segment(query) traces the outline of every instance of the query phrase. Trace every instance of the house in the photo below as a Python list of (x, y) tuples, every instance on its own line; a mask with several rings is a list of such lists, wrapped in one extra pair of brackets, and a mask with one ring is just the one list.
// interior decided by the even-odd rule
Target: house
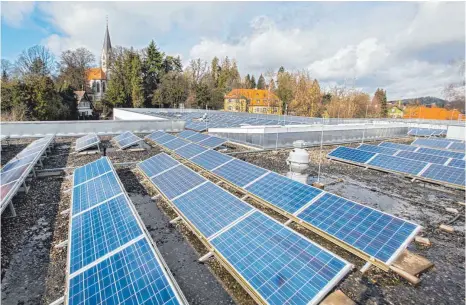
[(234, 89), (224, 96), (224, 111), (239, 112), (260, 113), (265, 114), (282, 114), (282, 104), (279, 98), (273, 93), (268, 90), (256, 89)]
[(92, 102), (89, 97), (87, 93), (84, 91), (74, 91), (75, 96), (77, 101), (77, 108), (79, 116), (79, 118), (85, 118), (93, 115), (94, 109)]

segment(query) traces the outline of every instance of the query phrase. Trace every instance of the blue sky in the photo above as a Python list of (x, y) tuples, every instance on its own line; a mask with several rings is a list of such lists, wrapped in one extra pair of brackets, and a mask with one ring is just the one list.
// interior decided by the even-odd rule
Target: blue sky
[(311, 75), (318, 79), (324, 88), (344, 84), (358, 88), (372, 94), (378, 86), (386, 88), (389, 99), (407, 98), (428, 95), (442, 97), (442, 90), (447, 84), (461, 80), (457, 60), (464, 60), (465, 44), (465, 3), (389, 2), (162, 2), (2, 2), (1, 41), (2, 57), (13, 61), (22, 50), (36, 44), (46, 45), (58, 56), (63, 50), (86, 47), (99, 58), (105, 27), (105, 16), (109, 15), (109, 26), (112, 44), (128, 47), (143, 48), (153, 38), (162, 50), (171, 55), (180, 55), (185, 63), (194, 58), (200, 58), (210, 61), (213, 56), (236, 58), (243, 77), (246, 73), (258, 74), (276, 70), (283, 65), (287, 70), (308, 69)]

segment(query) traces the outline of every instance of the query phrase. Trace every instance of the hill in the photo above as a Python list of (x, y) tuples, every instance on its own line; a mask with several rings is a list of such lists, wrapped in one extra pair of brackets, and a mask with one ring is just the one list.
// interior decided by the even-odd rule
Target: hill
[[(405, 99), (401, 100), (402, 104), (404, 105), (415, 104), (418, 102), (422, 105), (430, 105), (434, 103), (435, 103), (437, 107), (443, 107), (449, 102), (445, 100), (435, 97), (428, 96), (426, 97), (422, 97), (409, 99)], [(396, 103), (399, 101), (390, 101), (390, 103)]]

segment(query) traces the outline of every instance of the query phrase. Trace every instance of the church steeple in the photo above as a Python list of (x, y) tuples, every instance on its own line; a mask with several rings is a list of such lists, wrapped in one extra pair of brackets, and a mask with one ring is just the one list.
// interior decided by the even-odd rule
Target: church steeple
[(104, 39), (103, 47), (101, 57), (101, 67), (103, 71), (107, 74), (108, 74), (108, 69), (109, 61), (112, 49), (110, 37), (108, 27), (108, 16), (106, 19), (106, 29)]

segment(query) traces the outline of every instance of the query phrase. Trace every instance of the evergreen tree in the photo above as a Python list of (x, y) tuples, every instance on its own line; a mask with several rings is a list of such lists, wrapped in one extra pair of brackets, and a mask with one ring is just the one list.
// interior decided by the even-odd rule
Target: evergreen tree
[(245, 79), (245, 88), (247, 89), (251, 89), (251, 78), (249, 74), (248, 73)]
[(211, 75), (212, 79), (216, 86), (218, 85), (218, 81), (221, 69), (219, 65), (219, 59), (216, 57), (215, 56), (212, 60), (211, 65)]
[(283, 66), (281, 66), (278, 71), (278, 73), (282, 73), (286, 71), (285, 70)]
[(257, 89), (265, 89), (266, 85), (265, 83), (265, 79), (263, 75), (261, 74), (258, 80), (257, 87)]
[(388, 115), (388, 110), (386, 93), (387, 92), (380, 88), (377, 88), (372, 101), (372, 104), (380, 105), (380, 111), (379, 113), (381, 117), (387, 117)]
[(153, 93), (157, 87), (160, 82), (163, 72), (163, 68), (164, 58), (165, 54), (158, 49), (155, 42), (152, 40), (149, 45), (145, 51), (145, 56), (143, 68), (144, 74), (144, 88), (146, 99), (146, 104), (150, 104), (152, 100)]
[(251, 89), (255, 89), (256, 87), (256, 83), (254, 75), (252, 75), (250, 83), (250, 87)]
[(142, 72), (142, 64), (139, 55), (135, 55), (132, 59), (131, 83), (131, 90), (132, 106), (135, 108), (140, 108), (144, 106), (144, 92)]
[(276, 87), (275, 82), (273, 79), (273, 77), (270, 81), (269, 85), (270, 91), (274, 92), (276, 91)]

